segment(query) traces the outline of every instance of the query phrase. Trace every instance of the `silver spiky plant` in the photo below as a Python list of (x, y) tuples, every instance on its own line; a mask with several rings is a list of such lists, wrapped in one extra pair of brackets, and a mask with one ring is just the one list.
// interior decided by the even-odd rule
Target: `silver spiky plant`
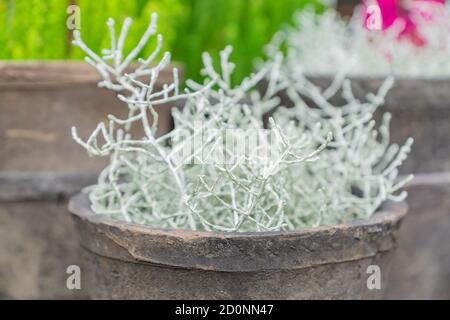
[[(230, 232), (291, 230), (303, 227), (340, 223), (350, 219), (370, 217), (385, 199), (401, 200), (406, 194), (393, 195), (405, 182), (395, 183), (398, 167), (408, 152), (410, 143), (401, 148), (389, 145), (386, 122), (379, 130), (383, 139), (378, 141), (371, 115), (373, 111), (383, 100), (385, 86), (370, 102), (363, 104), (353, 98), (343, 110), (324, 103), (317, 88), (306, 82), (287, 76), (282, 54), (277, 54), (260, 68), (258, 72), (247, 77), (237, 86), (232, 86), (230, 79), (235, 65), (228, 60), (232, 50), (228, 46), (220, 55), (220, 69), (214, 68), (212, 59), (206, 52), (203, 56), (205, 83), (187, 82), (189, 89), (180, 94), (176, 75), (174, 82), (155, 92), (155, 84), (160, 71), (169, 61), (168, 53), (157, 65), (150, 64), (156, 53), (145, 60), (139, 60), (140, 66), (133, 72), (125, 74), (125, 70), (155, 30), (156, 15), (152, 17), (152, 23), (137, 47), (122, 62), (122, 51), (129, 20), (125, 22), (117, 44), (112, 20), (107, 23), (111, 31), (111, 49), (98, 56), (86, 47), (78, 33), (74, 42), (89, 55), (88, 61), (95, 66), (103, 77), (102, 86), (119, 91), (125, 90), (129, 94), (118, 97), (128, 105), (129, 117), (125, 120), (109, 115), (109, 126), (101, 123), (86, 141), (82, 140), (73, 128), (73, 138), (92, 155), (109, 156), (112, 162), (101, 173), (97, 184), (87, 188), (93, 211), (130, 222), (158, 227)], [(176, 100), (185, 99), (185, 107), (173, 111), (175, 130), (161, 137), (155, 137), (157, 122), (149, 123), (149, 114), (156, 118), (154, 106)], [(281, 108), (269, 122), (269, 129), (265, 128), (262, 115), (280, 104), (277, 94), (286, 89), (297, 105), (289, 110)], [(300, 96), (305, 94), (320, 101), (321, 108), (316, 110), (307, 106)], [(134, 126), (143, 127), (144, 137), (132, 137), (129, 130)], [(268, 81), (267, 89), (261, 94), (256, 89), (264, 78)], [(148, 76), (148, 84), (142, 81), (140, 76)]]
[(344, 20), (334, 9), (330, 9), (318, 15), (312, 8), (296, 13), (294, 21), (296, 26), (281, 31), (274, 37), (273, 44), (277, 49), (281, 42), (288, 48), (287, 63), (291, 64), (291, 68), (301, 66), (306, 74), (331, 76), (340, 73), (345, 73), (350, 76), (382, 76), (393, 75), (401, 77), (448, 77), (450, 73), (450, 8), (448, 4), (432, 22), (421, 20), (419, 16), (415, 19), (418, 27), (426, 41), (426, 45), (418, 48), (409, 41), (404, 39), (399, 42), (398, 35), (402, 28), (401, 24), (396, 24), (386, 31), (369, 31), (364, 27), (360, 10), (356, 10), (351, 20)]
[[(390, 113), (385, 113), (381, 124), (377, 129), (373, 116), (376, 109), (384, 103), (384, 97), (393, 83), (392, 77), (386, 80), (376, 95), (368, 94), (366, 102), (362, 103), (355, 99), (351, 91), (350, 80), (341, 81), (345, 104), (337, 108), (328, 102), (321, 90), (300, 74), (296, 74), (285, 66), (281, 74), (288, 78), (289, 84), (285, 92), (293, 103), (293, 108), (282, 108), (273, 116), (283, 128), (293, 122), (304, 131), (310, 132), (316, 143), (322, 143), (321, 135), (325, 132), (331, 132), (334, 138), (317, 161), (305, 164), (302, 171), (294, 172), (297, 176), (291, 188), (298, 191), (317, 211), (324, 204), (320, 199), (312, 194), (311, 190), (322, 190), (327, 206), (315, 224), (334, 224), (354, 218), (368, 218), (379, 208), (385, 200), (402, 201), (408, 196), (405, 191), (396, 194), (404, 185), (412, 179), (412, 175), (399, 179), (398, 168), (406, 158), (413, 142), (412, 138), (407, 139), (404, 145), (390, 144), (389, 137), (389, 124), (391, 117)], [(306, 104), (302, 98), (308, 97), (310, 102)], [(298, 198), (293, 197), (293, 201), (297, 202)], [(322, 124), (319, 128), (316, 123)]]

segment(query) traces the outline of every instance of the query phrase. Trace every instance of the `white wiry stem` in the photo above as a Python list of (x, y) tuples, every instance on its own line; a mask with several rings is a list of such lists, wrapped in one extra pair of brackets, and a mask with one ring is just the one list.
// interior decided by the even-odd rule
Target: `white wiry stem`
[[(255, 232), (284, 230), (338, 223), (355, 218), (369, 217), (386, 199), (400, 200), (405, 194), (398, 192), (408, 180), (396, 181), (398, 167), (405, 159), (411, 144), (410, 140), (402, 147), (389, 145), (388, 115), (377, 133), (371, 113), (383, 102), (390, 80), (375, 94), (368, 96), (368, 102), (362, 103), (354, 99), (349, 83), (342, 77), (335, 81), (334, 88), (324, 94), (301, 74), (289, 69), (281, 52), (277, 52), (255, 73), (247, 77), (236, 87), (230, 82), (235, 65), (229, 61), (233, 49), (227, 46), (220, 54), (219, 70), (215, 69), (211, 55), (203, 53), (203, 84), (187, 81), (188, 89), (180, 94), (178, 74), (174, 71), (173, 81), (157, 89), (157, 79), (170, 60), (170, 54), (166, 53), (158, 63), (152, 64), (161, 47), (160, 36), (155, 51), (132, 72), (124, 75), (124, 67), (131, 64), (147, 41), (156, 31), (156, 17), (152, 16), (150, 25), (135, 49), (127, 56), (122, 53), (131, 20), (126, 20), (116, 41), (113, 20), (108, 21), (111, 38), (111, 49), (103, 51), (102, 57), (92, 52), (77, 34), (75, 42), (88, 54), (90, 63), (98, 69), (103, 78), (103, 86), (115, 91), (127, 91), (117, 96), (128, 105), (129, 113), (125, 120), (109, 114), (109, 124), (100, 123), (87, 140), (80, 139), (75, 128), (72, 132), (74, 139), (93, 156), (111, 156), (111, 163), (99, 176), (98, 183), (87, 188), (94, 212), (115, 218), (155, 227), (230, 232), (250, 231)], [(186, 101), (182, 109), (173, 108), (174, 131), (160, 137), (155, 137), (157, 117), (154, 107), (177, 99)], [(339, 85), (343, 86), (349, 104), (338, 109), (326, 99)], [(282, 108), (278, 95), (284, 89), (296, 106), (290, 109)], [(262, 116), (275, 107), (279, 107), (270, 120), (267, 128)], [(305, 95), (315, 102), (316, 107), (310, 107), (302, 99)], [(134, 127), (141, 128), (142, 136), (134, 137), (131, 133)], [(267, 84), (265, 92), (259, 92), (262, 80)], [(154, 118), (154, 123), (149, 122), (150, 115)], [(144, 74), (149, 82), (141, 79)]]
[[(156, 81), (160, 73), (170, 62), (170, 53), (165, 53), (161, 61), (155, 65), (152, 64), (162, 48), (162, 35), (158, 34), (156, 48), (152, 51), (147, 59), (136, 59), (153, 35), (157, 33), (157, 14), (153, 13), (151, 16), (149, 25), (134, 49), (129, 53), (125, 55), (124, 50), (126, 40), (132, 21), (130, 18), (125, 19), (118, 38), (116, 38), (115, 29), (115, 21), (110, 18), (107, 22), (110, 38), (110, 48), (102, 50), (102, 54), (97, 54), (88, 47), (83, 40), (79, 31), (75, 31), (73, 44), (77, 46), (87, 54), (86, 61), (92, 65), (97, 69), (103, 80), (98, 85), (117, 92), (125, 92), (124, 96), (131, 100), (142, 100), (146, 97), (152, 95)], [(168, 97), (173, 93), (179, 93), (178, 82), (178, 70), (174, 69), (174, 82), (170, 89), (165, 92), (162, 98)], [(149, 86), (143, 83), (138, 79), (150, 76)], [(150, 99), (146, 99), (145, 104), (151, 104)], [(160, 98), (158, 104), (165, 103)]]
[[(306, 170), (295, 172), (297, 179), (292, 179), (291, 188), (308, 198), (308, 207), (321, 213), (321, 224), (330, 224), (339, 223), (350, 218), (368, 218), (388, 199), (399, 201), (405, 198), (406, 192), (397, 193), (411, 178), (398, 179), (398, 168), (406, 158), (414, 141), (410, 137), (402, 147), (389, 144), (389, 129), (390, 115), (386, 114), (380, 127), (376, 129), (373, 115), (377, 108), (384, 103), (384, 98), (393, 84), (392, 76), (387, 78), (376, 94), (368, 93), (366, 102), (361, 102), (354, 97), (349, 80), (341, 73), (337, 74), (330, 88), (323, 90), (307, 80), (303, 73), (303, 66), (300, 60), (295, 61), (288, 58), (280, 68), (278, 82), (284, 84), (284, 89), (295, 107), (287, 109), (281, 108), (274, 116), (281, 127), (287, 127), (292, 123), (312, 133), (311, 137), (318, 144), (323, 142), (324, 133), (331, 132), (334, 138), (327, 149), (320, 153), (320, 160), (305, 165)], [(328, 99), (339, 91), (342, 93), (347, 104), (336, 107)], [(271, 47), (268, 64), (279, 65), (278, 51)], [(321, 190), (322, 197), (317, 197), (304, 185), (313, 186), (312, 190)], [(314, 213), (309, 213), (300, 221), (314, 221)], [(298, 199), (292, 198), (292, 206), (300, 204)], [(325, 201), (326, 211), (320, 211)], [(305, 97), (309, 99), (308, 103), (304, 102)]]
[[(285, 168), (313, 160), (329, 141), (316, 150), (313, 145), (305, 144), (306, 139), (301, 132), (291, 137), (285, 135), (280, 128), (273, 123), (273, 141), (267, 137), (271, 131), (263, 128), (260, 107), (267, 105), (273, 107), (272, 97), (265, 95), (265, 101), (253, 94), (251, 101), (244, 102), (248, 93), (270, 72), (276, 74), (268, 67), (245, 79), (236, 87), (231, 86), (231, 76), (234, 65), (228, 61), (232, 50), (229, 46), (220, 54), (221, 70), (216, 71), (208, 54), (203, 55), (205, 66), (204, 73), (208, 80), (205, 85), (196, 84), (191, 81), (191, 90), (180, 94), (178, 75), (174, 72), (174, 82), (165, 86), (159, 91), (154, 91), (158, 75), (168, 63), (170, 55), (166, 53), (162, 60), (149, 70), (139, 66), (138, 73), (149, 75), (149, 83), (145, 83), (130, 74), (121, 75), (121, 51), (131, 21), (126, 19), (117, 43), (111, 35), (112, 49), (107, 58), (115, 57), (113, 63), (108, 64), (83, 44), (78, 36), (79, 44), (89, 56), (101, 73), (105, 74), (103, 82), (110, 90), (128, 89), (129, 95), (119, 95), (120, 99), (128, 104), (130, 111), (128, 119), (121, 119), (109, 114), (109, 128), (102, 123), (85, 142), (78, 136), (75, 128), (72, 132), (75, 140), (92, 155), (101, 156), (111, 155), (111, 163), (100, 176), (98, 184), (89, 188), (93, 209), (100, 214), (108, 214), (127, 221), (150, 224), (157, 226), (226, 231), (257, 230), (283, 230), (290, 224), (284, 214), (284, 204), (287, 191), (282, 188), (280, 172), (287, 172)], [(171, 133), (158, 139), (154, 138), (154, 126), (148, 122), (148, 112), (154, 113), (153, 106), (182, 98), (187, 100), (184, 110), (174, 114), (176, 129)], [(124, 127), (143, 126), (144, 137), (134, 140)], [(240, 142), (249, 138), (262, 140), (257, 144), (236, 149), (227, 142)], [(185, 154), (179, 154), (191, 146), (197, 149)], [(277, 83), (271, 84), (272, 94), (276, 94)], [(110, 21), (110, 34), (114, 24)], [(145, 63), (155, 58), (151, 55)], [(221, 161), (231, 158), (233, 162)], [(223, 139), (227, 133), (228, 141)], [(116, 82), (109, 81), (115, 77)], [(225, 132), (226, 127), (232, 131)]]

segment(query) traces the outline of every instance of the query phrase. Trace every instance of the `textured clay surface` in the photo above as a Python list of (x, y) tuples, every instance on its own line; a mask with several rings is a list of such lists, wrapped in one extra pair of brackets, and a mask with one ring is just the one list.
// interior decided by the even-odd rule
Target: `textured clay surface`
[[(72, 126), (76, 126), (81, 139), (87, 139), (99, 122), (107, 120), (107, 115), (112, 114), (120, 118), (126, 118), (128, 113), (127, 105), (117, 99), (115, 93), (97, 87), (98, 75), (91, 67), (84, 63), (0, 63), (0, 171), (41, 171), (64, 172), (96, 171), (101, 169), (107, 164), (108, 158), (89, 158), (85, 150), (73, 141), (70, 130)], [(162, 105), (156, 108), (159, 114), (159, 134), (171, 130), (172, 124), (169, 105)], [(168, 69), (161, 74), (159, 86), (170, 81), (172, 70)], [(138, 129), (135, 134), (143, 134)]]
[(414, 183), (408, 187), (409, 197), (408, 195), (409, 213), (405, 218), (399, 234), (399, 247), (393, 262), (386, 298), (393, 299), (450, 299), (450, 173), (418, 175)]
[(69, 265), (81, 265), (80, 250), (76, 233), (71, 219), (67, 211), (67, 199), (70, 194), (95, 181), (95, 175), (27, 174), (11, 174), (0, 173), (0, 299), (75, 299), (87, 297), (83, 276), (81, 290), (68, 290), (66, 286), (67, 277), (66, 270)]
[(406, 205), (388, 203), (384, 209), (369, 220), (353, 222), (345, 225), (317, 228), (291, 232), (265, 233), (242, 233), (230, 234), (172, 230), (159, 230), (141, 226), (126, 224), (94, 214), (90, 211), (88, 199), (81, 194), (72, 198), (68, 207), (73, 214), (84, 251), (84, 269), (88, 279), (88, 291), (93, 298), (110, 299), (264, 299), (355, 299), (380, 297), (382, 290), (367, 290), (367, 266), (375, 264), (379, 266), (383, 277), (388, 276), (389, 264), (396, 241), (396, 234), (401, 220), (406, 212)]

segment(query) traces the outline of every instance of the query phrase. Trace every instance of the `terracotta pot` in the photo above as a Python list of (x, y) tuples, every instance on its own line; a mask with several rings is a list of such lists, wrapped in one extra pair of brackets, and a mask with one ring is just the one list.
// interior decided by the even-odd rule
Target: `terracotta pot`
[(380, 266), (382, 274), (387, 274), (399, 224), (406, 212), (405, 204), (386, 203), (386, 207), (368, 220), (355, 221), (345, 225), (307, 229), (293, 232), (255, 233), (215, 233), (173, 230), (160, 230), (109, 219), (91, 212), (87, 195), (79, 194), (70, 200), (69, 209), (73, 214), (84, 250), (85, 264), (82, 272), (87, 279), (88, 289), (93, 298), (107, 299), (326, 299), (378, 298), (382, 291), (367, 289), (367, 266), (372, 265)]
[(15, 299), (59, 299), (82, 298), (88, 297), (85, 290), (68, 290), (66, 286), (66, 280), (69, 275), (65, 273), (69, 265), (80, 265), (80, 253), (76, 236), (71, 219), (67, 213), (67, 200), (69, 195), (83, 187), (95, 182), (96, 175), (88, 174), (36, 173), (0, 173), (0, 298)]
[(413, 183), (408, 186), (409, 198), (408, 196), (409, 213), (405, 218), (399, 236), (399, 248), (393, 262), (386, 298), (391, 299), (450, 299), (450, 172), (434, 174), (418, 174)]
[[(0, 142), (0, 171), (40, 171), (63, 172), (98, 171), (108, 163), (108, 158), (90, 159), (85, 150), (73, 141), (70, 131), (71, 126), (76, 126), (81, 137), (86, 139), (100, 122), (106, 120), (109, 113), (121, 118), (126, 118), (128, 111), (126, 104), (117, 99), (116, 94), (106, 89), (98, 88), (96, 84), (100, 79), (96, 71), (84, 62), (17, 63), (3, 62), (0, 66)], [(159, 134), (169, 131), (172, 127), (169, 105), (162, 105), (157, 108), (159, 115)], [(171, 82), (172, 74), (170, 67), (162, 72), (157, 86), (161, 87), (165, 83)]]

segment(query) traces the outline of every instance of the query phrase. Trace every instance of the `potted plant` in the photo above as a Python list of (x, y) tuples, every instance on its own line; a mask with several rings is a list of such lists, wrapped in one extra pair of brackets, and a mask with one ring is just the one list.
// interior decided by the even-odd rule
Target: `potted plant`
[[(399, 143), (411, 135), (420, 147), (415, 148), (402, 168), (401, 173), (418, 173), (416, 181), (407, 188), (411, 194), (409, 198), (410, 210), (400, 237), (402, 245), (393, 266), (394, 272), (387, 295), (391, 298), (450, 298), (450, 288), (446, 282), (449, 266), (446, 257), (448, 249), (444, 244), (448, 242), (449, 231), (446, 227), (450, 180), (446, 180), (450, 169), (450, 151), (448, 139), (450, 111), (448, 89), (449, 84), (448, 59), (450, 53), (448, 49), (448, 8), (438, 2), (430, 1), (431, 8), (438, 8), (442, 16), (430, 9), (433, 18), (424, 20), (407, 16), (398, 18), (407, 19), (412, 27), (406, 30), (400, 22), (389, 25), (379, 24), (379, 30), (371, 30), (374, 25), (363, 19), (358, 10), (350, 21), (343, 20), (332, 10), (318, 16), (311, 11), (298, 14), (297, 20), (298, 27), (279, 33), (268, 48), (270, 52), (277, 52), (279, 46), (287, 46), (286, 72), (295, 78), (296, 71), (301, 79), (305, 73), (327, 100), (337, 105), (346, 105), (349, 91), (344, 85), (348, 78), (352, 81), (345, 86), (351, 87), (352, 96), (361, 100), (371, 91), (380, 86), (386, 76), (395, 76), (394, 86), (387, 95), (385, 103), (375, 113), (375, 118), (380, 121), (384, 112), (392, 113), (392, 141)], [(292, 104), (286, 92), (280, 96), (288, 104)], [(387, 9), (381, 6), (379, 14), (384, 15)], [(430, 233), (430, 227), (440, 231)], [(423, 222), (425, 228), (416, 228)]]
[[(406, 210), (403, 200), (407, 193), (398, 192), (411, 177), (398, 181), (398, 168), (409, 153), (412, 139), (396, 151), (389, 143), (387, 117), (379, 129), (375, 128), (371, 112), (362, 112), (360, 108), (350, 108), (345, 115), (337, 108), (323, 103), (319, 109), (309, 108), (298, 95), (295, 109), (282, 108), (270, 120), (270, 127), (265, 130), (262, 115), (280, 102), (276, 95), (282, 89), (298, 92), (299, 85), (288, 81), (280, 72), (281, 55), (234, 87), (229, 78), (235, 65), (228, 60), (232, 50), (228, 46), (220, 55), (220, 69), (216, 71), (210, 55), (203, 54), (205, 83), (187, 81), (189, 89), (181, 94), (177, 78), (161, 90), (155, 90), (153, 84), (171, 56), (167, 52), (156, 65), (150, 65), (150, 60), (140, 60), (139, 70), (150, 76), (147, 82), (136, 81), (136, 73), (122, 76), (118, 81), (133, 88), (128, 95), (119, 95), (120, 100), (127, 102), (130, 112), (126, 119), (110, 115), (108, 124), (100, 123), (89, 137), (80, 137), (76, 128), (72, 131), (74, 139), (92, 155), (109, 157), (111, 163), (101, 172), (97, 183), (71, 199), (69, 206), (76, 223), (85, 255), (83, 272), (93, 298), (181, 298), (185, 299), (208, 298), (278, 298), (367, 298), (380, 296), (380, 290), (370, 290), (365, 276), (368, 266), (375, 265), (387, 274), (397, 230)], [(156, 138), (157, 123), (149, 124), (148, 117), (157, 105), (180, 99), (186, 102), (183, 109), (173, 109), (174, 131)], [(114, 42), (103, 58), (81, 45), (105, 78), (105, 86), (112, 87), (113, 83), (108, 76), (116, 67), (109, 59), (115, 48)], [(382, 102), (387, 84), (363, 106), (373, 109)], [(269, 78), (268, 90), (261, 95), (254, 89), (265, 76)], [(302, 87), (321, 102), (322, 98), (309, 82)], [(135, 137), (130, 131), (133, 126), (142, 127), (143, 134)]]
[[(88, 162), (89, 157), (74, 144), (70, 136), (70, 128), (75, 122), (80, 134), (87, 134), (96, 123), (103, 120), (109, 111), (119, 116), (127, 116), (126, 104), (116, 99), (114, 92), (106, 89), (98, 90), (94, 84), (102, 80), (101, 76), (87, 64), (78, 62), (19, 62), (0, 62), (0, 71), (0, 225), (0, 296), (7, 298), (72, 298), (87, 297), (83, 290), (68, 290), (66, 286), (66, 269), (79, 261), (77, 241), (71, 220), (61, 213), (67, 206), (68, 197), (76, 191), (95, 182), (98, 172), (107, 163), (101, 158)], [(159, 119), (158, 136), (172, 129), (169, 105), (155, 107)], [(162, 89), (165, 82), (171, 81), (173, 65), (162, 72), (155, 87)], [(29, 223), (32, 216), (37, 222)]]

